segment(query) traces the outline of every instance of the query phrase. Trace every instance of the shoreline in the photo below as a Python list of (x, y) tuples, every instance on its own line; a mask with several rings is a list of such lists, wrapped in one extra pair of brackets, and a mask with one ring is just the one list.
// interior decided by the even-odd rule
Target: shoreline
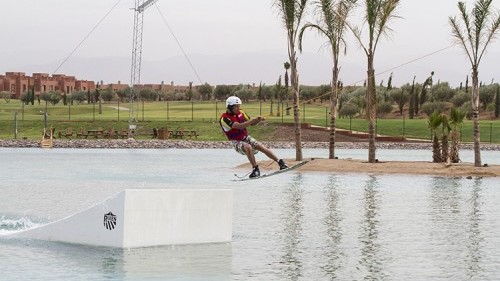
[[(429, 175), (445, 177), (465, 177), (469, 179), (485, 177), (500, 177), (500, 165), (488, 165), (485, 167), (474, 167), (473, 163), (464, 162), (447, 165), (446, 163), (436, 163), (425, 161), (383, 161), (375, 163), (369, 163), (363, 160), (349, 159), (337, 159), (316, 158), (312, 159), (304, 159), (310, 162), (296, 169), (299, 172), (321, 172), (349, 174), (389, 175), (387, 174), (402, 175)], [(270, 172), (276, 169), (276, 165), (271, 161), (267, 160), (258, 162), (262, 172)], [(252, 166), (248, 163), (237, 166), (242, 169), (250, 170)], [(294, 164), (299, 162), (292, 160), (288, 160), (287, 163)]]
[[(196, 149), (232, 149), (231, 143), (227, 141), (203, 141), (181, 140), (158, 140), (154, 139), (150, 140), (120, 139), (55, 139), (53, 142), (53, 148), (93, 149)], [(432, 144), (428, 142), (376, 142), (377, 149), (399, 149), (428, 150), (432, 150)], [(0, 147), (11, 148), (41, 148), (41, 140), (32, 140), (12, 139), (6, 140), (0, 139)], [(295, 149), (295, 142), (285, 141), (262, 141), (260, 142), (272, 149)], [(334, 145), (336, 149), (368, 149), (368, 142), (338, 142)], [(328, 149), (330, 143), (326, 142), (302, 142), (302, 148), (307, 149)], [(500, 151), (500, 144), (481, 144), (481, 151)], [(473, 144), (460, 144), (460, 149), (465, 150), (473, 150)]]
[[(448, 165), (444, 163), (435, 163), (423, 161), (384, 161), (376, 163), (368, 163), (363, 160), (315, 158), (305, 165), (297, 169), (297, 171), (376, 174), (425, 175), (430, 175), (450, 177), (500, 177), (500, 165), (489, 165), (485, 167), (474, 167), (472, 163), (460, 163)], [(207, 141), (171, 140), (99, 139), (95, 140), (81, 139), (61, 140), (53, 140), (53, 148), (60, 149), (234, 149), (229, 141)], [(377, 142), (377, 149), (432, 150), (432, 144), (420, 142)], [(41, 148), (41, 142), (33, 140), (0, 140), (0, 147), (7, 148)], [(368, 149), (368, 142), (338, 142), (334, 149)], [(273, 141), (261, 141), (271, 149), (295, 149), (295, 142)], [(328, 149), (329, 145), (327, 142), (302, 142), (303, 149)], [(482, 144), (481, 151), (500, 151), (500, 145), (494, 145)], [(271, 169), (275, 168), (271, 160), (259, 162), (259, 166)], [(473, 144), (462, 144), (460, 150), (473, 150)], [(239, 165), (238, 168), (250, 169), (250, 163)], [(292, 164), (298, 162), (287, 158), (286, 162)]]

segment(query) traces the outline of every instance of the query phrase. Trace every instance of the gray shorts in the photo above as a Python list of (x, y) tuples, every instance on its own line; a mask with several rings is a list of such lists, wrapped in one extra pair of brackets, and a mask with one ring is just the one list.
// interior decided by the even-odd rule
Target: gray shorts
[(239, 141), (237, 141), (233, 140), (232, 143), (234, 147), (237, 152), (243, 155), (246, 155), (244, 148), (245, 143), (246, 144), (250, 144), (252, 147), (253, 153), (257, 155), (258, 151), (256, 148), (257, 143), (258, 145), (258, 141), (249, 135), (244, 139)]

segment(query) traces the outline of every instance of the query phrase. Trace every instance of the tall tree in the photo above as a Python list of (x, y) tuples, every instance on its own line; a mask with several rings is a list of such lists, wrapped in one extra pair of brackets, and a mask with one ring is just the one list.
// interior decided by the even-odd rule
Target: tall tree
[[(369, 149), (368, 162), (375, 163), (376, 159), (376, 118), (377, 114), (376, 110), (377, 106), (376, 97), (375, 78), (374, 59), (377, 46), (381, 36), (386, 34), (392, 30), (388, 25), (389, 21), (397, 17), (396, 10), (400, 4), (400, 0), (364, 0), (364, 7), (365, 11), (363, 28), (357, 27), (350, 27), (356, 39), (360, 44), (367, 57), (367, 91), (366, 95), (369, 143)], [(368, 41), (364, 43), (362, 39), (363, 30), (367, 30)]]
[(430, 76), (425, 80), (422, 86), (419, 103), (420, 109), (426, 101), (428, 101), (427, 92), (431, 87), (433, 84), (433, 80), (432, 78), (434, 74), (434, 71), (432, 71)]
[(329, 149), (329, 159), (335, 159), (335, 142), (336, 120), (338, 113), (338, 107), (339, 85), (338, 81), (340, 72), (339, 63), (339, 56), (341, 51), (346, 52), (345, 35), (347, 28), (347, 18), (355, 6), (357, 0), (318, 0), (314, 2), (318, 17), (318, 24), (308, 23), (302, 27), (299, 37), (299, 47), (302, 51), (302, 40), (303, 34), (306, 29), (310, 29), (315, 30), (328, 39), (328, 43), (331, 49), (332, 61), (333, 65), (332, 72), (330, 99), (330, 126)]
[(289, 96), (289, 80), (288, 69), (290, 69), (290, 65), (289, 61), (284, 63), (285, 73), (284, 79), (285, 83), (285, 98), (287, 102), (286, 103), (286, 114), (287, 116), (290, 115), (288, 104)]
[(494, 115), (495, 113), (495, 118), (498, 118), (500, 114), (500, 85), (497, 85), (497, 89), (495, 97), (495, 110)]
[(408, 108), (409, 114), (409, 119), (413, 119), (414, 117), (414, 113), (415, 95), (415, 82), (416, 76), (414, 76), (410, 93), (409, 104), (409, 110)]
[(459, 18), (455, 17), (449, 17), (449, 22), (452, 29), (452, 35), (461, 46), (467, 55), (472, 68), (472, 108), (473, 128), (474, 156), (474, 167), (481, 167), (480, 142), (479, 113), (479, 96), (478, 75), (479, 65), (488, 46), (496, 36), (500, 26), (500, 14), (498, 10), (493, 11), (492, 0), (477, 0), (474, 4), (472, 11), (468, 13), (465, 2), (458, 2)]
[(299, 81), (297, 67), (298, 56), (297, 55), (296, 50), (301, 23), (302, 18), (305, 12), (306, 6), (308, 0), (274, 0), (274, 3), (277, 8), (287, 33), (288, 53), (291, 72), (290, 76), (291, 84), (294, 95), (294, 120), (295, 134), (296, 160), (298, 161), (303, 160), (301, 140), (301, 130), (299, 104), (300, 106), (299, 85)]

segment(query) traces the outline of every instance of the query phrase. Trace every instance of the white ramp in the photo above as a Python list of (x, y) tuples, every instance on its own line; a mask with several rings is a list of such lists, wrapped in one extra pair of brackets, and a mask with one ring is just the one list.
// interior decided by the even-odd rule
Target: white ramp
[(127, 248), (179, 244), (209, 243), (230, 242), (232, 237), (232, 191), (219, 189), (128, 189), (120, 192), (108, 199), (82, 212), (46, 225), (16, 233), (11, 236), (89, 245)]

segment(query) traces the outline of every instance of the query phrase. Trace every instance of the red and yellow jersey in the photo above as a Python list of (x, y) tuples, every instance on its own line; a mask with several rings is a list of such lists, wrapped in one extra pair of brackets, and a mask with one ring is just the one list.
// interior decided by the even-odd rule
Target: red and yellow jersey
[(229, 140), (243, 140), (248, 134), (247, 129), (233, 129), (232, 127), (235, 122), (240, 123), (249, 122), (250, 118), (244, 111), (240, 110), (236, 114), (225, 112), (227, 113), (222, 114), (219, 122), (222, 129), (225, 134)]

